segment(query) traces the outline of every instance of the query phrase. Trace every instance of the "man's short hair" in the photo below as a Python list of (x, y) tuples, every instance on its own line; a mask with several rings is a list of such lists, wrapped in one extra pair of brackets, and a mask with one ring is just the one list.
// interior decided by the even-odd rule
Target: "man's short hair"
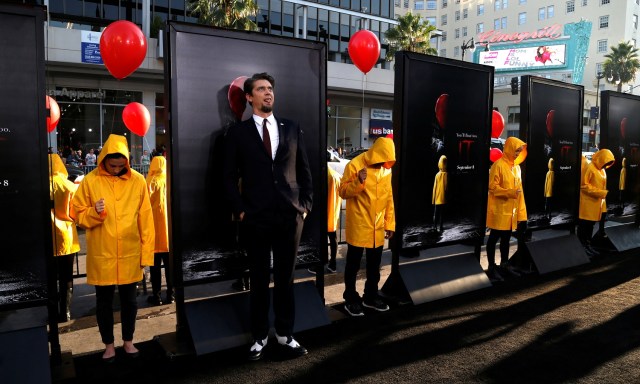
[(252, 94), (252, 91), (254, 87), (254, 83), (258, 80), (265, 80), (269, 81), (272, 87), (275, 88), (275, 80), (272, 76), (265, 72), (261, 73), (257, 73), (246, 79), (244, 83), (244, 90), (245, 94)]

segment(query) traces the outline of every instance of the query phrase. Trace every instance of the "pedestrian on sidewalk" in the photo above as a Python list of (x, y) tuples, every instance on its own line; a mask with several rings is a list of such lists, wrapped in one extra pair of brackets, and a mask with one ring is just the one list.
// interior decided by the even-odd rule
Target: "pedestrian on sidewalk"
[(105, 143), (98, 158), (98, 166), (83, 179), (72, 201), (76, 223), (86, 230), (87, 252), (86, 263), (87, 283), (96, 287), (96, 315), (100, 334), (105, 347), (102, 357), (103, 361), (108, 363), (115, 362), (113, 300), (116, 286), (120, 297), (123, 348), (126, 357), (135, 358), (140, 353), (133, 343), (137, 310), (136, 292), (138, 283), (142, 280), (144, 267), (153, 265), (154, 233), (153, 216), (146, 183), (143, 176), (131, 168), (129, 160), (130, 156), (127, 140), (124, 136), (111, 134)]
[[(152, 295), (147, 298), (148, 302), (153, 305), (170, 304), (174, 302), (174, 296), (171, 271), (172, 269), (169, 260), (169, 256), (168, 215), (166, 193), (166, 158), (160, 156), (156, 156), (151, 160), (148, 175), (146, 179), (153, 216), (155, 233), (154, 264), (150, 268), (150, 277), (152, 289)], [(161, 277), (162, 265), (164, 265), (166, 285), (166, 294), (164, 302), (161, 298)]]
[(488, 262), (487, 276), (493, 281), (502, 281), (503, 278), (496, 268), (495, 257), (495, 247), (499, 238), (500, 241), (501, 265), (507, 268), (508, 264), (510, 240), (513, 231), (524, 225), (518, 223), (526, 223), (527, 219), (526, 205), (522, 188), (522, 182), (520, 164), (526, 159), (527, 153), (526, 149), (527, 145), (521, 140), (515, 137), (508, 137), (505, 142), (503, 155), (491, 167), (489, 173), (489, 186), (486, 225), (490, 230), (486, 245), (486, 251)]
[[(385, 239), (391, 239), (395, 230), (395, 216), (391, 180), (392, 175), (391, 168), (395, 162), (395, 148), (392, 139), (382, 137), (377, 139), (369, 150), (357, 156), (349, 162), (345, 168), (339, 189), (341, 198), (346, 199), (346, 238), (348, 245), (344, 275), (345, 289), (343, 295), (346, 311), (353, 316), (364, 316), (362, 306), (379, 311), (386, 311), (390, 308), (378, 296), (378, 285), (380, 278), (381, 257)], [(366, 279), (363, 300), (356, 290), (356, 279), (362, 256), (366, 248)]]
[[(246, 80), (244, 84), (245, 97), (253, 109), (253, 117), (230, 128), (225, 136), (224, 180), (226, 193), (236, 218), (240, 220), (241, 230), (250, 264), (250, 300), (251, 330), (253, 338), (248, 357), (251, 361), (261, 359), (268, 340), (269, 326), (271, 255), (273, 253), (273, 270), (274, 284), (273, 295), (276, 339), (280, 348), (293, 356), (301, 356), (308, 352), (293, 337), (295, 310), (293, 276), (304, 220), (312, 207), (313, 184), (302, 131), (297, 123), (273, 115), (275, 79), (266, 73), (259, 73)], [(242, 181), (242, 189), (237, 185), (240, 177)]]
[[(340, 212), (342, 203), (342, 199), (339, 194), (339, 189), (341, 177), (337, 172), (330, 167), (327, 167), (328, 173), (327, 215), (327, 234), (329, 242), (329, 247), (330, 251), (328, 263), (326, 268), (328, 273), (335, 273), (337, 270), (337, 235), (338, 223), (340, 216)], [(323, 268), (320, 266), (313, 267), (308, 270), (311, 274), (316, 274), (316, 268)]]
[(71, 318), (70, 308), (73, 292), (73, 267), (74, 259), (80, 249), (79, 240), (76, 225), (71, 217), (71, 202), (77, 187), (74, 183), (68, 180), (68, 173), (60, 156), (56, 154), (49, 154), (49, 164), (50, 196), (53, 203), (51, 214), (53, 233), (53, 246), (58, 282), (58, 322), (68, 322)]

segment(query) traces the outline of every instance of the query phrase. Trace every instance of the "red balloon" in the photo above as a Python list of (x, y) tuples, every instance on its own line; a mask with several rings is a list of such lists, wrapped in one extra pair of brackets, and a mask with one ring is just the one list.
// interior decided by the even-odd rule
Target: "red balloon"
[(249, 77), (245, 76), (240, 76), (233, 80), (230, 84), (228, 95), (228, 99), (230, 107), (232, 111), (238, 120), (240, 120), (246, 108), (247, 101), (245, 96), (244, 87), (244, 82)]
[(503, 152), (498, 148), (491, 148), (490, 151), (490, 158), (491, 162), (495, 162), (502, 157)]
[(555, 110), (550, 110), (547, 115), (546, 122), (546, 126), (547, 134), (550, 136), (548, 137), (553, 137), (553, 124), (555, 112)]
[(122, 115), (123, 121), (125, 125), (130, 131), (139, 136), (143, 137), (147, 132), (149, 128), (150, 124), (150, 114), (148, 110), (145, 106), (141, 104), (136, 102), (132, 102), (127, 105), (124, 109)]
[(136, 70), (143, 62), (147, 52), (147, 43), (146, 38), (138, 26), (131, 22), (124, 20), (112, 22), (103, 32), (100, 39), (100, 52), (104, 63), (109, 72), (117, 79), (122, 79), (128, 76)]
[(53, 131), (56, 127), (59, 121), (60, 117), (60, 111), (59, 106), (55, 100), (49, 96), (46, 96), (46, 109), (50, 111), (47, 117), (46, 116), (47, 132), (49, 133)]
[(349, 55), (355, 66), (365, 74), (367, 74), (377, 62), (380, 58), (380, 53), (381, 47), (377, 36), (372, 31), (362, 29), (352, 35), (348, 45), (348, 49)]
[(626, 137), (626, 129), (627, 119), (626, 117), (622, 119), (620, 125), (620, 135), (622, 139), (625, 139)]
[(491, 137), (494, 138), (499, 138), (503, 132), (505, 124), (504, 119), (504, 118), (499, 111), (493, 110), (492, 113), (492, 126)]
[(440, 128), (445, 128), (446, 122), (446, 117), (447, 107), (449, 95), (447, 94), (441, 94), (436, 101), (435, 110), (437, 122)]

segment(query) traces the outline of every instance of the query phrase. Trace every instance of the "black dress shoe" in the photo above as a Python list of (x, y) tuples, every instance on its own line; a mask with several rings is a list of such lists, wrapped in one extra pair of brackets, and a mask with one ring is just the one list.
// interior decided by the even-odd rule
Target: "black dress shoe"
[(116, 359), (116, 355), (114, 355), (108, 358), (101, 358), (102, 362), (105, 364), (110, 364), (114, 363)]
[(262, 340), (254, 340), (253, 344), (251, 345), (248, 357), (249, 360), (254, 361), (260, 360), (263, 356), (264, 352), (267, 342), (268, 338), (266, 338)]
[(307, 349), (302, 346), (291, 336), (280, 336), (276, 335), (277, 340), (280, 347), (287, 354), (291, 357), (299, 357), (307, 354), (308, 353)]
[(139, 351), (131, 353), (127, 353), (125, 350), (125, 356), (130, 359), (135, 359), (139, 357), (140, 356), (140, 352)]

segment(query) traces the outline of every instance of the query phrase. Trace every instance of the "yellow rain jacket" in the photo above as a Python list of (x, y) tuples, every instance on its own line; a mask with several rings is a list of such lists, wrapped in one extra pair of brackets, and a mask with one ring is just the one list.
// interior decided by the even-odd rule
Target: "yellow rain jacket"
[(619, 190), (623, 192), (626, 188), (626, 158), (622, 158), (622, 166), (620, 174), (619, 185)]
[(340, 215), (340, 211), (342, 203), (342, 199), (339, 194), (340, 180), (340, 175), (336, 171), (329, 167), (328, 167), (328, 196), (327, 207), (328, 213), (327, 232), (335, 232), (338, 228), (338, 222)]
[[(489, 186), (486, 227), (497, 230), (516, 230), (518, 221), (527, 221), (527, 212), (522, 187), (521, 170), (519, 165), (526, 159), (527, 153), (526, 144), (521, 140), (515, 137), (508, 137), (504, 145), (503, 155), (491, 166), (489, 176)], [(516, 159), (515, 152), (520, 146), (525, 146)]]
[[(390, 168), (395, 162), (395, 149), (393, 141), (388, 138), (378, 138), (367, 152), (360, 154), (349, 162), (345, 168), (340, 184), (339, 193), (342, 198), (347, 200), (346, 207), (346, 239), (348, 244), (359, 247), (372, 248), (383, 246), (385, 238), (385, 230), (395, 231), (395, 217), (391, 181), (392, 172)], [(363, 168), (367, 168), (367, 177), (364, 183), (360, 183), (357, 174)], [(374, 168), (373, 165), (382, 163), (386, 164), (379, 168)]]
[[(87, 283), (93, 285), (122, 285), (136, 282), (142, 279), (142, 267), (154, 265), (154, 234), (153, 217), (146, 183), (144, 177), (130, 167), (128, 146), (125, 136), (111, 134), (105, 143), (97, 161), (98, 166), (83, 179), (72, 201), (77, 224), (86, 229), (87, 253), (86, 265), (87, 275)], [(126, 174), (119, 176), (111, 176), (102, 165), (106, 154), (121, 153), (127, 157)], [(95, 203), (102, 198), (105, 202), (105, 210), (99, 215), (95, 209)]]
[(432, 205), (441, 205), (446, 204), (446, 193), (448, 180), (447, 167), (447, 157), (443, 155), (439, 158), (438, 164), (439, 172), (435, 176), (432, 194)]
[(80, 248), (76, 226), (71, 217), (71, 202), (77, 187), (74, 183), (68, 180), (68, 173), (59, 155), (55, 154), (49, 154), (49, 163), (50, 197), (53, 202), (53, 207), (51, 213), (54, 256), (62, 256), (72, 254), (78, 252)]
[(151, 161), (148, 174), (146, 179), (153, 215), (155, 234), (155, 243), (154, 252), (157, 253), (169, 252), (168, 229), (168, 216), (166, 192), (166, 159), (162, 156), (154, 156)]
[(545, 182), (544, 192), (544, 196), (548, 198), (553, 196), (554, 174), (554, 162), (553, 158), (550, 158), (548, 162), (548, 168), (549, 170), (546, 175)]
[(584, 185), (581, 186), (580, 194), (579, 215), (580, 219), (592, 221), (599, 221), (602, 213), (607, 211), (606, 200), (605, 198), (608, 192), (606, 188), (606, 173), (605, 169), (613, 165), (614, 160), (614, 156), (610, 150), (606, 149), (601, 149), (594, 154), (590, 163), (585, 170), (584, 179)]

